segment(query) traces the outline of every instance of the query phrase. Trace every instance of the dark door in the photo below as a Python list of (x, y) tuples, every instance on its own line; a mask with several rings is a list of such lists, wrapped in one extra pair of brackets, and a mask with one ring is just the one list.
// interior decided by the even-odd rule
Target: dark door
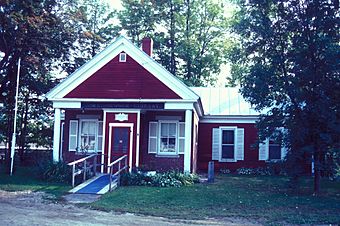
[(112, 132), (111, 143), (112, 141), (111, 150), (111, 161), (113, 161), (118, 158), (124, 155), (128, 155), (129, 154), (130, 134), (130, 127), (114, 127), (112, 128)]

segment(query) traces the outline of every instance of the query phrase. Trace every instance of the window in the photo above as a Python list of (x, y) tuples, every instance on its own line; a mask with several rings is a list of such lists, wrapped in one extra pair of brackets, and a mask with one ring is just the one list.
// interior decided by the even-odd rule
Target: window
[(98, 151), (102, 151), (103, 149), (102, 145), (103, 141), (103, 122), (96, 119), (82, 119), (78, 120), (70, 120), (69, 127), (69, 151), (76, 151), (76, 150), (88, 152)]
[(148, 152), (149, 154), (168, 155), (176, 155), (184, 153), (185, 139), (185, 123), (176, 121), (159, 121), (157, 122), (149, 122), (149, 133)]
[(269, 161), (273, 161), (282, 160), (285, 158), (287, 152), (287, 148), (286, 148), (276, 141), (272, 139), (266, 139), (265, 141), (259, 144), (259, 160)]
[(235, 141), (235, 131), (233, 130), (222, 130), (222, 141), (221, 146), (222, 144), (221, 158), (224, 159), (234, 159)]
[(80, 148), (81, 150), (94, 151), (96, 146), (97, 128), (97, 123), (96, 121), (82, 120), (80, 124)]
[(176, 132), (177, 128), (177, 124), (175, 123), (160, 123), (160, 147), (159, 152), (160, 154), (171, 153), (176, 153), (176, 138), (177, 134)]
[(120, 53), (119, 56), (119, 62), (126, 62), (126, 53)]
[(244, 128), (221, 126), (223, 127), (213, 128), (212, 131), (212, 160), (217, 160), (220, 162), (235, 162), (239, 160), (244, 160), (244, 135), (245, 133)]
[(269, 153), (268, 160), (281, 160), (281, 145), (273, 140), (270, 139), (269, 142)]

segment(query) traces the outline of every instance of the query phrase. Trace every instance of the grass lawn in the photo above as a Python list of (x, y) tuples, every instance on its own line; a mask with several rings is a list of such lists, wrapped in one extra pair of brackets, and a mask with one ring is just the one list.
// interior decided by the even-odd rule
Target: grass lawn
[(340, 223), (340, 182), (323, 181), (323, 194), (317, 197), (312, 195), (311, 187), (312, 183), (312, 179), (304, 179), (301, 183), (301, 188), (297, 191), (291, 191), (288, 187), (287, 183), (288, 179), (284, 177), (220, 175), (214, 184), (197, 184), (192, 186), (177, 188), (137, 187), (121, 187), (111, 193), (106, 194), (98, 201), (89, 205), (93, 208), (104, 210), (110, 210), (176, 218), (193, 219), (229, 217), (244, 217), (250, 219), (255, 219), (263, 223), (276, 225), (281, 223), (310, 224), (317, 224)]
[(0, 166), (0, 190), (13, 191), (21, 191), (25, 190), (38, 191), (42, 191), (54, 195), (57, 199), (61, 197), (64, 193), (71, 189), (72, 187), (64, 184), (52, 183), (45, 182), (38, 179), (36, 177), (33, 169), (28, 167), (18, 167), (12, 176), (9, 176), (5, 171), (4, 167)]

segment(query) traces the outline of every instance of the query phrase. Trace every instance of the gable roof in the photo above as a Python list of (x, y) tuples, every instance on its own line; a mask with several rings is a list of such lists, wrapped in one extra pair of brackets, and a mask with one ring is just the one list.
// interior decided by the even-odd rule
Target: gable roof
[(196, 94), (200, 96), (202, 103), (205, 115), (234, 115), (240, 116), (251, 115), (256, 116), (260, 114), (252, 108), (250, 103), (246, 102), (242, 95), (239, 92), (239, 88), (235, 87), (190, 87)]
[(181, 81), (169, 72), (163, 67), (143, 51), (135, 46), (128, 39), (123, 36), (119, 36), (116, 40), (90, 60), (69, 76), (59, 84), (46, 94), (47, 99), (54, 100), (63, 99), (66, 95), (108, 63), (120, 53), (124, 52), (127, 54), (148, 71), (159, 80), (183, 99), (197, 101), (199, 96), (195, 93)]

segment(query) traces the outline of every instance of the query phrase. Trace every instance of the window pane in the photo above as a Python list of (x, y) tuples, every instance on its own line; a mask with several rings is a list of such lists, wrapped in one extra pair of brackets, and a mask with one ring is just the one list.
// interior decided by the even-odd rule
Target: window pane
[(222, 133), (222, 144), (234, 144), (234, 130), (223, 130)]
[(222, 158), (225, 159), (234, 159), (234, 146), (232, 145), (223, 145), (222, 148)]
[(163, 152), (168, 151), (166, 150), (168, 146), (168, 139), (166, 138), (161, 138), (160, 151)]
[(277, 144), (272, 144), (274, 145), (269, 145), (269, 159), (272, 160), (280, 160), (281, 158), (281, 146)]
[(88, 134), (95, 135), (96, 133), (96, 122), (87, 121), (83, 121), (81, 125), (81, 133), (84, 134)]
[(169, 136), (174, 137), (176, 136), (176, 124), (174, 123), (169, 123)]
[(94, 150), (95, 146), (95, 136), (86, 135), (82, 135), (81, 138), (81, 147), (79, 148), (86, 150)]
[(169, 132), (169, 124), (167, 123), (161, 123), (161, 135), (162, 137), (167, 136), (168, 136)]

